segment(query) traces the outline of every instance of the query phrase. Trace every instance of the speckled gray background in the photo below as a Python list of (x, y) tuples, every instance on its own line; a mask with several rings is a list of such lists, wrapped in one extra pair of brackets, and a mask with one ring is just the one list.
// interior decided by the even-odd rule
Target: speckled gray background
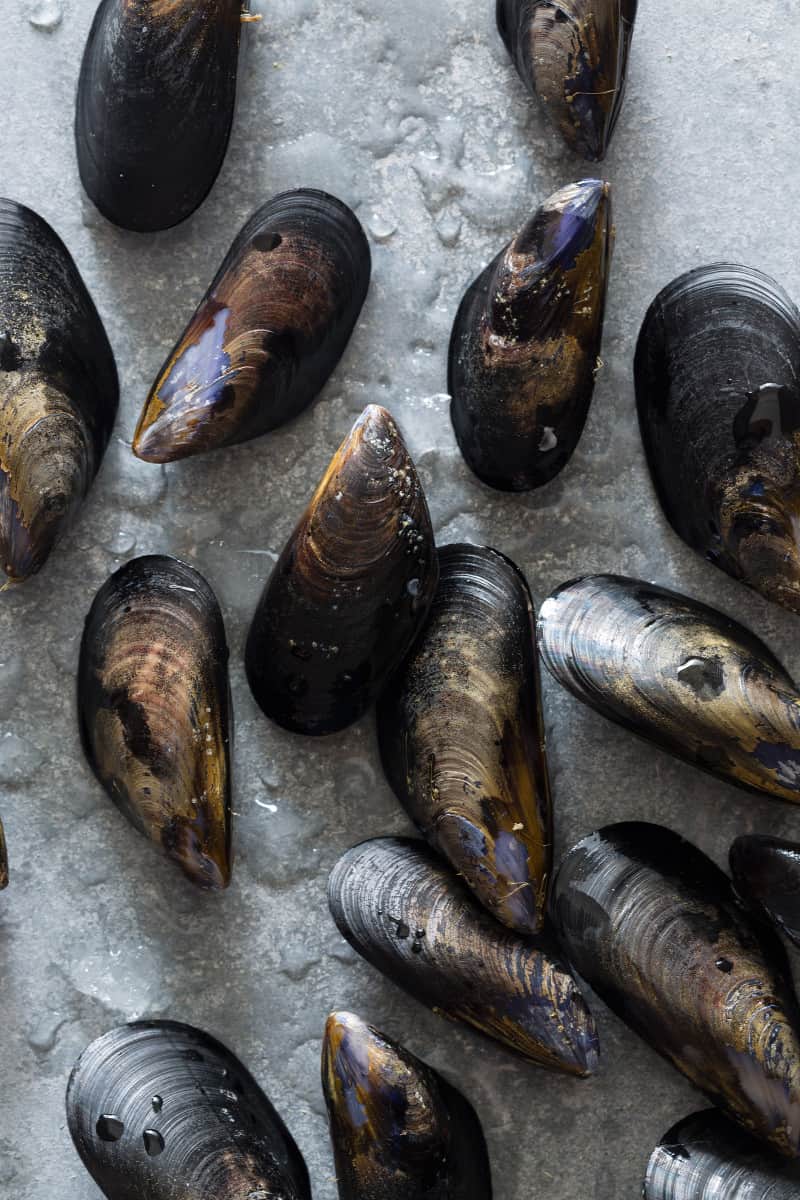
[[(667, 528), (651, 493), (634, 416), (631, 363), (635, 334), (648, 301), (675, 273), (705, 260), (730, 257), (763, 267), (800, 299), (797, 144), (800, 85), (790, 51), (800, 36), (797, 0), (641, 1), (626, 105), (605, 171), (614, 188), (617, 242), (600, 378), (586, 433), (570, 467), (551, 486), (523, 498), (492, 494), (470, 477), (457, 452), (447, 416), (445, 356), (450, 323), (463, 287), (549, 191), (588, 172), (564, 150), (514, 75), (493, 26), (493, 0), (262, 0), (263, 24), (246, 27), (240, 104), (230, 151), (214, 192), (198, 214), (173, 232), (144, 236), (116, 231), (81, 201), (71, 130), (74, 86), (95, 0), (65, 0), (62, 21), (49, 32), (30, 23), (49, 24), (59, 0), (0, 0), (0, 191), (38, 209), (65, 239), (96, 299), (118, 358), (123, 400), (116, 435), (78, 524), (39, 577), (0, 596), (0, 807), (9, 839), (12, 885), (0, 898), (0, 1196), (9, 1200), (88, 1200), (99, 1195), (72, 1150), (63, 1115), (64, 1086), (73, 1060), (88, 1041), (126, 1018), (160, 1015), (196, 1022), (228, 1041), (263, 1083), (306, 1153), (317, 1200), (336, 1197), (317, 1072), (321, 1031), (329, 1008), (351, 1007), (448, 1073), (477, 1104), (489, 1139), (497, 1196), (503, 1200), (627, 1200), (636, 1196), (650, 1148), (672, 1122), (703, 1103), (697, 1093), (596, 1003), (604, 1054), (600, 1075), (583, 1084), (545, 1074), (425, 1011), (356, 959), (337, 934), (323, 901), (326, 874), (340, 851), (363, 836), (407, 829), (379, 769), (371, 715), (345, 734), (322, 741), (301, 740), (267, 724), (250, 698), (240, 661), (244, 635), (263, 580), (332, 452), (364, 404), (377, 400), (395, 413), (422, 473), (440, 542), (463, 539), (497, 545), (524, 567), (537, 600), (576, 572), (614, 569), (675, 585), (742, 618), (800, 671), (797, 619), (749, 593), (689, 552)], [(225, 896), (200, 896), (128, 826), (103, 794), (79, 755), (73, 696), (78, 634), (95, 589), (126, 557), (168, 550), (198, 565), (220, 595), (231, 643), (237, 725), (235, 882)], [(355, 206), (372, 239), (375, 274), (363, 317), (340, 368), (317, 404), (290, 427), (261, 441), (165, 469), (134, 461), (128, 443), (147, 387), (243, 220), (270, 194), (300, 184), (327, 188)], [(716, 783), (646, 747), (578, 705), (547, 679), (544, 686), (560, 850), (603, 821), (644, 816), (677, 827), (722, 861), (733, 835), (751, 829), (800, 836), (800, 814)]]

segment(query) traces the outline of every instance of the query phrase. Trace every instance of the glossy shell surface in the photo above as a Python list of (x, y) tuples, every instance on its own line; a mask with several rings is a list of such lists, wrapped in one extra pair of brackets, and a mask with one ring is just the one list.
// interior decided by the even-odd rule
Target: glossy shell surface
[(212, 589), (193, 567), (167, 556), (148, 556), (125, 563), (100, 589), (86, 618), (79, 665), (78, 702), (81, 738), (86, 757), (109, 796), (140, 832), (158, 844), (197, 886), (210, 889), (227, 887), (231, 872), (231, 789), (230, 750), (232, 718), (227, 668), (228, 653), (221, 613)]
[(256, 438), (297, 416), (316, 398), (343, 354), (366, 297), (371, 272), (369, 244), (357, 218), (344, 203), (322, 192), (305, 189), (280, 194), (257, 210), (237, 236), (207, 292), (156, 379), (141, 414), (132, 445), (135, 455), (150, 462), (167, 462)]
[(294, 1141), (270, 1102), (241, 1062), (224, 1046), (199, 1029), (169, 1021), (146, 1021), (115, 1028), (90, 1044), (78, 1060), (67, 1086), (66, 1107), (70, 1134), (86, 1169), (109, 1200), (284, 1200), (311, 1200), (307, 1170)]
[(800, 1154), (800, 1017), (785, 952), (777, 937), (738, 903), (729, 879), (708, 857), (673, 831), (656, 825), (628, 823), (606, 827), (584, 839), (566, 856), (555, 879), (551, 906), (555, 929), (574, 968), (615, 1013), (743, 1127), (789, 1158)]
[(247, 641), (245, 660), (252, 693), (267, 716), (294, 732), (319, 735), (345, 728), (363, 714), (408, 651), (425, 618), (437, 585), (438, 565), (429, 513), (419, 478), (394, 420), (385, 409), (373, 405), (366, 408), (337, 452), (275, 566), (256, 609)]
[(213, 185), (225, 156), (234, 114), (242, 5), (238, 0), (101, 0), (86, 43), (77, 91), (75, 134), (80, 178), (89, 197), (106, 218), (124, 228), (139, 231), (163, 230), (185, 219), (201, 204)]
[(593, 162), (604, 159), (622, 106), (630, 47), (637, 7), (637, 0), (497, 0), (496, 15), (499, 32), (522, 80), (543, 105), (572, 151)]
[(33, 211), (11, 200), (0, 199), (0, 566), (12, 582), (20, 582), (40, 570), (59, 537), (70, 526), (99, 469), (117, 414), (119, 391), (115, 361), (100, 318), (70, 254), (53, 229)]
[(539, 1065), (579, 1076), (591, 1075), (598, 1063), (598, 1044), (594, 1021), (569, 971), (549, 946), (507, 931), (484, 910), (454, 873), (421, 841), (386, 838), (361, 843), (344, 854), (331, 873), (328, 892), (331, 912), (342, 934), (364, 958), (416, 998), (449, 1019), (463, 1021)]
[(742, 898), (765, 912), (796, 945), (800, 946), (800, 844), (766, 835), (745, 835), (733, 842), (730, 853), (730, 865), (736, 887)]
[(800, 1165), (772, 1153), (757, 1141), (745, 1135), (715, 1109), (694, 1114), (680, 1122), (668, 1132), (651, 1156), (643, 1189), (643, 1200), (795, 1200), (800, 1193)]
[(322, 1080), (328, 1112), (340, 1200), (490, 1200), (492, 1193), (488, 1155), (479, 1120), (468, 1102), (436, 1072), (405, 1049), (351, 1013), (338, 1012), (328, 1017), (322, 1055)]
[(616, 576), (592, 576), (566, 584), (545, 601), (540, 610), (539, 641), (543, 661), (555, 678), (575, 696), (610, 719), (710, 773), (734, 784), (794, 803), (800, 802), (800, 695), (784, 668), (757, 637), (727, 616), (692, 599), (648, 583)]
[(800, 552), (797, 533), (800, 512), (800, 313), (780, 286), (763, 273), (744, 266), (717, 264), (692, 271), (672, 282), (656, 297), (644, 320), (636, 350), (635, 371), (639, 422), (652, 477), (665, 515), (681, 538), (718, 567), (789, 609), (800, 613)]
[(452, 424), (462, 453), (471, 469), (488, 485), (511, 492), (533, 489), (550, 481), (570, 460), (584, 428), (598, 370), (613, 239), (609, 188), (599, 180), (584, 180), (561, 189), (549, 198), (468, 289), (456, 315), (449, 349), (449, 386)]
[(382, 763), (396, 795), (432, 846), (445, 856), (496, 918), (522, 933), (535, 934), (541, 929), (552, 865), (552, 815), (550, 785), (546, 761), (533, 606), (525, 578), (511, 561), (492, 549), (455, 544), (439, 550), (440, 580), (428, 620), (409, 656), (389, 683), (378, 705), (378, 729)]

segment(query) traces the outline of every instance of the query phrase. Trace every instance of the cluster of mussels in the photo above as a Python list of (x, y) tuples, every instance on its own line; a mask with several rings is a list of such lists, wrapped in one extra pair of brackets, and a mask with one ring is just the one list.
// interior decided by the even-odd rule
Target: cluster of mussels
[[(671, 830), (640, 822), (607, 827), (580, 841), (553, 875), (551, 796), (544, 741), (538, 659), (575, 696), (653, 743), (736, 785), (789, 801), (800, 800), (800, 693), (781, 665), (757, 637), (718, 611), (649, 583), (605, 575), (568, 582), (543, 603), (538, 630), (525, 576), (497, 550), (469, 545), (436, 546), (422, 485), (391, 414), (368, 406), (336, 453), (269, 577), (246, 639), (246, 678), (266, 717), (299, 734), (322, 735), (349, 727), (375, 703), (381, 758), (390, 784), (425, 840), (380, 838), (352, 847), (331, 872), (328, 903), (339, 930), (364, 958), (419, 1000), (544, 1067), (584, 1078), (598, 1065), (597, 1029), (571, 970), (717, 1106), (680, 1123), (653, 1153), (644, 1187), (647, 1200), (784, 1200), (800, 1189), (800, 1013), (776, 924), (800, 945), (800, 847), (765, 837), (741, 837), (730, 851), (733, 880)], [(776, 283), (748, 267), (714, 264), (677, 279), (657, 297), (644, 320), (634, 365), (640, 425), (657, 492), (670, 522), (690, 546), (771, 599), (799, 612), (800, 313)], [(100, 588), (85, 622), (78, 676), (79, 727), (86, 758), (116, 806), (202, 889), (224, 889), (231, 879), (231, 705), (225, 625), (213, 590), (191, 565), (160, 554), (130, 560)], [(302, 188), (270, 199), (245, 224), (155, 382), (138, 421), (132, 451), (146, 462), (166, 463), (258, 437), (304, 411), (340, 361), (369, 290), (370, 252), (358, 219), (335, 197)], [(470, 286), (456, 314), (448, 359), (453, 429), (467, 463), (486, 485), (516, 492), (546, 485), (572, 456), (586, 420), (598, 364), (613, 236), (608, 185), (585, 179), (552, 195)], [(208, 1034), (160, 1020), (129, 1025), (101, 1036), (80, 1057), (67, 1088), (68, 1125), (84, 1163), (110, 1200), (300, 1200), (311, 1196), (306, 1166), (280, 1117), (242, 1064)], [(9, 581), (20, 582), (40, 569), (96, 477), (117, 414), (115, 361), (98, 314), (62, 241), (38, 215), (6, 199), (0, 202), (0, 552)], [(105, 217), (132, 230), (164, 229), (189, 216), (215, 183), (233, 121), (241, 0), (101, 0), (80, 72), (75, 131), (82, 184)], [(351, 1013), (332, 1013), (324, 1037), (322, 1075), (342, 1200), (487, 1200), (492, 1182), (480, 1123), (466, 1100), (432, 1069)], [(621, 105), (637, 0), (497, 0), (497, 25), (522, 78), (547, 108), (571, 148), (592, 161), (604, 157)], [(8, 882), (0, 827), (0, 888)]]

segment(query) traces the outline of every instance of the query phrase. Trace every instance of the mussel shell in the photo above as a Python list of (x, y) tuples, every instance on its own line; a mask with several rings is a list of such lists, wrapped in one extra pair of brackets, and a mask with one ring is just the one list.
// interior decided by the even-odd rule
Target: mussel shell
[(800, 1190), (800, 1165), (769, 1152), (756, 1140), (745, 1135), (715, 1109), (694, 1114), (675, 1125), (652, 1154), (644, 1183), (643, 1200), (796, 1200)]
[(576, 697), (605, 716), (673, 754), (728, 782), (794, 803), (800, 802), (800, 741), (797, 734), (799, 693), (781, 664), (758, 638), (729, 617), (692, 599), (645, 582), (614, 576), (592, 576), (563, 585), (540, 606), (539, 643), (543, 660), (554, 677)]
[(690, 546), (726, 572), (793, 611), (800, 611), (800, 552), (796, 530), (800, 512), (800, 313), (780, 286), (768, 276), (744, 266), (717, 264), (695, 270), (676, 279), (657, 296), (647, 313), (637, 344), (635, 367), (638, 413), (646, 454), (661, 505), (673, 528)]
[(232, 719), (225, 631), (217, 600), (207, 582), (193, 567), (168, 556), (148, 556), (131, 560), (110, 577), (97, 594), (86, 620), (81, 647), (78, 680), (78, 710), (83, 748), (92, 769), (115, 804), (141, 833), (160, 845), (192, 882), (207, 890), (227, 887), (231, 873), (231, 787), (230, 750)]
[(7, 849), (4, 830), (2, 822), (0, 820), (0, 891), (8, 886), (9, 878)]
[(250, 688), (265, 714), (289, 730), (318, 736), (345, 728), (364, 713), (407, 652), (422, 625), (437, 586), (438, 566), (430, 517), (421, 484), (394, 420), (386, 410), (373, 404), (364, 411), (337, 452), (275, 566), (256, 609), (247, 642), (245, 660)]
[(441, 1015), (468, 1024), (539, 1065), (585, 1078), (598, 1064), (598, 1043), (594, 1021), (570, 973), (548, 943), (523, 938), (500, 925), (477, 903), (472, 894), (424, 842), (407, 839), (383, 838), (362, 843), (345, 853), (334, 868), (328, 886), (329, 907), (341, 933), (364, 958), (402, 988)]
[(117, 413), (119, 390), (114, 356), (94, 304), (66, 247), (50, 226), (33, 211), (11, 200), (0, 198), (0, 565), (11, 581), (22, 581), (41, 568), (58, 538), (68, 528), (97, 474)]
[(436, 1072), (404, 1048), (351, 1013), (338, 1012), (328, 1017), (322, 1055), (322, 1081), (327, 1105), (340, 1200), (490, 1200), (492, 1193), (488, 1156), (480, 1123), (470, 1104)]
[(307, 1170), (293, 1139), (267, 1097), (243, 1065), (227, 1048), (202, 1031), (173, 1021), (142, 1021), (114, 1029), (90, 1044), (78, 1060), (68, 1083), (66, 1102), (69, 1131), (86, 1169), (109, 1200), (245, 1200), (311, 1200)]
[(592, 161), (604, 159), (622, 106), (637, 0), (547, 0), (497, 0), (496, 15), (499, 32), (522, 80), (542, 103), (571, 150)]
[(614, 1012), (742, 1126), (790, 1158), (800, 1154), (800, 1017), (785, 953), (777, 937), (738, 903), (728, 877), (702, 852), (670, 830), (652, 824), (628, 823), (607, 827), (584, 839), (566, 856), (555, 878), (551, 904), (555, 928), (572, 965)]
[(370, 249), (361, 225), (346, 204), (322, 192), (305, 189), (280, 194), (257, 210), (239, 233), (204, 297), (159, 374), (142, 411), (133, 442), (134, 454), (150, 462), (168, 462), (258, 437), (298, 415), (316, 398), (343, 354), (366, 297), (370, 275)]
[(453, 326), (449, 354), (449, 386), (452, 424), (461, 450), (470, 468), (489, 486), (510, 491), (530, 490), (548, 482), (567, 464), (577, 445), (587, 418), (599, 362), (613, 238), (609, 186), (597, 180), (585, 180), (560, 189), (543, 204), (512, 241), (475, 280), (463, 298)]
[(75, 135), (80, 178), (89, 197), (105, 217), (122, 228), (140, 231), (164, 230), (187, 218), (202, 202), (215, 182), (226, 152), (234, 114), (241, 19), (242, 0), (101, 0), (91, 28), (82, 61), (77, 93)]
[(428, 841), (447, 858), (496, 918), (521, 933), (536, 934), (542, 926), (552, 865), (552, 807), (545, 751), (533, 605), (525, 578), (511, 561), (492, 549), (453, 544), (439, 550), (440, 580), (426, 627), (380, 699), (377, 710), (379, 742), (384, 769), (397, 796)]
[(730, 866), (736, 888), (742, 898), (767, 914), (796, 945), (800, 946), (800, 844), (765, 835), (740, 836), (733, 844), (730, 853)]

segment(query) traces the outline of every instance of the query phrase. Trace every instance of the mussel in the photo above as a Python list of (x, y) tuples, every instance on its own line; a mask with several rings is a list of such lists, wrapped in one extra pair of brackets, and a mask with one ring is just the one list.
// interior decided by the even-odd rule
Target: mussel
[(598, 1064), (598, 1042), (594, 1021), (568, 969), (547, 943), (522, 937), (504, 928), (479, 905), (467, 888), (424, 842), (409, 839), (380, 838), (357, 845), (344, 854), (332, 871), (327, 892), (331, 911), (341, 933), (366, 960), (438, 1014), (469, 1024), (538, 1065), (579, 1077), (589, 1076)]
[(164, 230), (185, 219), (202, 203), (215, 181), (224, 160), (234, 115), (242, 8), (239, 0), (100, 0), (82, 59), (77, 95), (75, 137), (80, 178), (89, 197), (103, 215), (118, 226), (135, 231)]
[(609, 826), (582, 840), (564, 859), (554, 883), (551, 906), (556, 931), (573, 966), (608, 1006), (737, 1122), (789, 1158), (800, 1155), (800, 1017), (787, 958), (778, 937), (738, 903), (729, 878), (698, 849), (670, 830), (643, 822)]
[(272, 1104), (240, 1061), (224, 1046), (197, 1028), (170, 1021), (140, 1021), (110, 1031), (87, 1046), (72, 1071), (66, 1094), (67, 1121), (75, 1147), (89, 1173), (109, 1200), (278, 1200), (311, 1200), (307, 1168), (295, 1143)]
[(316, 398), (343, 354), (366, 297), (371, 270), (369, 246), (361, 225), (346, 204), (322, 192), (303, 189), (280, 194), (257, 210), (237, 236), (204, 297), (161, 370), (143, 408), (133, 440), (134, 454), (149, 462), (165, 463), (256, 438), (297, 416)]
[(40, 570), (60, 535), (68, 528), (98, 472), (117, 413), (119, 390), (114, 356), (94, 304), (66, 247), (51, 227), (33, 211), (11, 200), (0, 199), (0, 556), (0, 565), (10, 581), (20, 582)]
[(800, 844), (766, 835), (749, 835), (740, 837), (733, 843), (730, 853), (730, 866), (736, 888), (742, 898), (769, 916), (796, 945), (800, 946)]
[(137, 829), (160, 846), (194, 884), (209, 890), (227, 887), (231, 874), (231, 793), (230, 748), (232, 718), (228, 671), (228, 651), (220, 608), (210, 586), (196, 570), (174, 558), (156, 555), (132, 559), (108, 579), (96, 596), (86, 620), (81, 647), (78, 680), (78, 710), (83, 749), (94, 772), (113, 801)]
[(7, 849), (4, 830), (2, 822), (0, 820), (0, 890), (6, 888), (9, 882), (8, 863)]
[(491, 487), (522, 492), (545, 484), (561, 471), (574, 452), (586, 422), (598, 368), (613, 239), (609, 186), (598, 180), (584, 180), (561, 189), (548, 199), (467, 290), (454, 321), (449, 350), (449, 387), (453, 427), (464, 459), (477, 476)]
[(465, 1098), (436, 1072), (405, 1049), (351, 1013), (337, 1012), (328, 1017), (322, 1055), (322, 1080), (328, 1112), (340, 1200), (490, 1200), (492, 1193), (488, 1155), (479, 1119)]
[(800, 1192), (800, 1165), (768, 1151), (756, 1140), (747, 1136), (715, 1109), (694, 1114), (675, 1125), (665, 1136), (650, 1158), (643, 1190), (643, 1200), (796, 1200)]
[(373, 405), (366, 408), (337, 452), (273, 570), (260, 599), (247, 639), (245, 661), (252, 694), (266, 715), (289, 730), (318, 736), (345, 728), (365, 712), (410, 647), (425, 618), (437, 585), (438, 566), (429, 514), (421, 483), (393, 418), (384, 408)]
[(797, 529), (800, 518), (800, 466), (798, 458), (800, 416), (800, 313), (780, 286), (763, 273), (740, 265), (716, 264), (689, 272), (672, 282), (656, 297), (644, 320), (636, 351), (635, 370), (638, 412), (644, 446), (660, 504), (678, 535), (713, 564), (789, 609), (800, 613), (800, 552)]
[(614, 576), (591, 576), (563, 585), (540, 606), (539, 643), (544, 662), (557, 681), (592, 708), (671, 753), (726, 781), (794, 803), (800, 803), (800, 693), (782, 665), (755, 635), (725, 615), (694, 600), (646, 582)]
[(435, 849), (444, 854), (495, 917), (520, 933), (536, 934), (542, 926), (552, 862), (552, 810), (545, 749), (532, 599), (525, 578), (512, 562), (494, 550), (467, 545), (451, 545), (439, 550), (440, 580), (427, 623), (409, 655), (386, 688), (377, 708), (381, 757), (390, 784), (406, 810)]
[(533, 95), (540, 100), (572, 151), (592, 161), (604, 159), (623, 103), (629, 53), (638, 0), (497, 0), (496, 15), (499, 32), (522, 80)]

